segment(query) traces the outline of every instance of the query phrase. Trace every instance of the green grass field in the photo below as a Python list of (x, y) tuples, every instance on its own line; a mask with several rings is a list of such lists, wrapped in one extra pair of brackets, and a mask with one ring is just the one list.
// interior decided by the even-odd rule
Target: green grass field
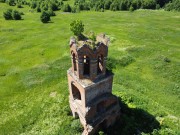
[(176, 12), (172, 12), (145, 10), (138, 10), (134, 12), (96, 12), (92, 11), (73, 14), (71, 13), (64, 13), (57, 11), (55, 17), (51, 17), (51, 22), (43, 25), (40, 20), (40, 14), (35, 12), (29, 12), (30, 8), (26, 7), (17, 10), (24, 12), (23, 20), (17, 21), (12, 20), (8, 21), (3, 18), (3, 12), (10, 7), (5, 4), (0, 3), (0, 135), (65, 135), (80, 134), (82, 129), (77, 125), (78, 121), (72, 118), (69, 107), (68, 98), (68, 88), (66, 72), (71, 65), (69, 49), (69, 39), (72, 34), (69, 28), (69, 24), (74, 20), (78, 19), (82, 20), (85, 26), (85, 34), (93, 31), (98, 34), (104, 32), (110, 37), (111, 43), (109, 46), (109, 67), (111, 67), (114, 74), (113, 93), (122, 99), (122, 116), (119, 124), (108, 130), (120, 129), (112, 132), (112, 134), (124, 135), (141, 133), (144, 134), (160, 134), (165, 135), (170, 134), (178, 135), (180, 130), (180, 65), (180, 13)]

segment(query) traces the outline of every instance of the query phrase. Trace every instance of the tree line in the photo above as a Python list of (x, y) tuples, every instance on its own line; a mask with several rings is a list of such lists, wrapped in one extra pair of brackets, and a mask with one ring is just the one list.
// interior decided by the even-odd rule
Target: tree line
[(79, 10), (90, 10), (101, 11), (108, 10), (117, 11), (122, 10), (120, 11), (129, 10), (134, 9), (132, 10), (141, 9), (157, 9), (164, 8), (164, 9), (169, 11), (172, 10), (180, 11), (180, 0), (75, 0), (74, 5)]

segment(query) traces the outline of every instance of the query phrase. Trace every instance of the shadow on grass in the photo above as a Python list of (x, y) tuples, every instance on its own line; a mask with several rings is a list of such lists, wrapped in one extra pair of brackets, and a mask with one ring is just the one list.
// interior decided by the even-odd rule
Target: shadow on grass
[(48, 21), (50, 22), (46, 22), (49, 23), (55, 23), (52, 21)]
[(104, 131), (105, 135), (140, 135), (142, 132), (147, 133), (152, 133), (154, 129), (159, 129), (160, 127), (160, 123), (156, 120), (154, 116), (150, 114), (146, 111), (138, 108), (130, 108), (123, 102), (122, 101), (120, 97), (119, 96), (119, 100), (121, 109), (121, 115), (119, 120), (112, 126), (108, 128)]

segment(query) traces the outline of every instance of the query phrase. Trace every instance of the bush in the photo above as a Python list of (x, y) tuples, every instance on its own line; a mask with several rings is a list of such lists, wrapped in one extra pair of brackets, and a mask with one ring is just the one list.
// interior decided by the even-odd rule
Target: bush
[(56, 16), (55, 12), (54, 11), (50, 9), (48, 12), (50, 16)]
[(65, 12), (71, 12), (71, 8), (69, 4), (67, 4), (63, 6), (62, 11)]
[(13, 0), (8, 0), (6, 1), (9, 6), (14, 6), (15, 5), (15, 1)]
[(173, 0), (173, 1), (165, 5), (165, 9), (166, 11), (170, 11), (175, 10), (176, 11), (180, 11), (180, 1), (178, 0)]
[(24, 15), (24, 13), (22, 12), (20, 12), (20, 15)]
[(41, 8), (38, 6), (36, 9), (37, 12), (41, 12)]
[(144, 0), (142, 4), (142, 8), (145, 9), (155, 9), (156, 7), (156, 0)]
[(21, 20), (21, 13), (15, 10), (12, 12), (12, 16), (14, 20)]
[(12, 20), (13, 19), (12, 14), (12, 9), (8, 9), (7, 11), (3, 13), (3, 15), (6, 21), (7, 20)]
[(106, 0), (104, 4), (104, 9), (108, 9), (106, 10), (110, 9), (110, 4), (111, 6), (112, 1), (108, 0)]
[(22, 3), (17, 3), (17, 8), (23, 8), (21, 4)]
[(160, 9), (160, 5), (158, 4), (156, 4), (156, 9)]
[(50, 3), (48, 7), (52, 10), (54, 11), (58, 10), (58, 6), (55, 2), (51, 2), (53, 3)]
[(71, 8), (71, 12), (74, 13), (76, 13), (76, 6), (75, 6)]
[(0, 0), (0, 3), (5, 3), (6, 0)]
[(130, 12), (133, 12), (134, 10), (135, 9), (131, 6), (129, 9)]
[(74, 35), (78, 37), (78, 41), (81, 37), (82, 35), (82, 33), (84, 30), (84, 23), (83, 25), (82, 21), (78, 20), (73, 21), (70, 25), (70, 29), (74, 34)]
[(41, 21), (44, 23), (46, 23), (50, 21), (50, 16), (48, 12), (44, 11), (43, 11), (40, 17)]
[(37, 3), (34, 1), (33, 0), (30, 6), (33, 10), (34, 9), (37, 7)]
[(6, 20), (14, 20), (12, 19), (17, 20), (21, 20), (21, 15), (25, 15), (24, 14), (23, 12), (19, 12), (15, 10), (13, 11), (12, 9), (8, 9), (6, 12), (5, 11), (3, 15)]

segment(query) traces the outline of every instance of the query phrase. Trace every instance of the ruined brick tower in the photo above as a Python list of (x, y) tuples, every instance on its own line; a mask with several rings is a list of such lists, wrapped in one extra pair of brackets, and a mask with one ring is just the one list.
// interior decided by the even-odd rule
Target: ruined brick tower
[(79, 117), (80, 121), (83, 125), (84, 129), (83, 135), (90, 135), (95, 133), (112, 125), (119, 116), (120, 109), (118, 100), (116, 96), (112, 95), (112, 88), (113, 74), (106, 70), (106, 61), (108, 53), (108, 44), (109, 40), (106, 36), (102, 34), (96, 38), (97, 41), (93, 45), (91, 40), (80, 41), (76, 42), (75, 38), (71, 38), (70, 43), (70, 49), (72, 60), (72, 67), (67, 71), (68, 77), (69, 93), (70, 93), (69, 97), (69, 101), (71, 110), (74, 117)]

